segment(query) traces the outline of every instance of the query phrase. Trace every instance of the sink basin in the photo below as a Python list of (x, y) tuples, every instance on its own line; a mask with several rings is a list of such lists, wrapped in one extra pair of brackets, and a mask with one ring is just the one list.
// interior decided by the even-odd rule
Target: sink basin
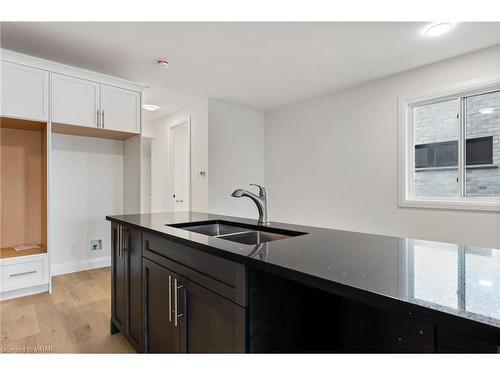
[(223, 235), (248, 231), (249, 229), (241, 227), (234, 226), (222, 223), (212, 223), (208, 224), (192, 225), (187, 226), (171, 225), (173, 226), (197, 233), (204, 234), (209, 236), (213, 236), (217, 237)]
[(269, 232), (259, 231), (250, 231), (226, 235), (218, 237), (235, 242), (251, 245), (273, 241), (290, 237), (292, 236), (282, 234)]
[(246, 224), (229, 222), (217, 220), (211, 221), (186, 223), (167, 225), (169, 226), (193, 232), (231, 241), (249, 245), (253, 245), (306, 234), (306, 233), (266, 227), (260, 226), (255, 226)]

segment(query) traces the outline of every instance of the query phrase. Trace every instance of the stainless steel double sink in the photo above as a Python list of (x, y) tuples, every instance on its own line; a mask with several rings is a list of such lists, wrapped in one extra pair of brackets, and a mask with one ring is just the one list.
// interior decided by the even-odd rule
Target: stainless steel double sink
[(239, 223), (216, 220), (211, 221), (186, 223), (167, 225), (169, 226), (209, 236), (249, 245), (253, 245), (306, 234), (306, 233), (266, 227), (260, 226), (255, 226)]

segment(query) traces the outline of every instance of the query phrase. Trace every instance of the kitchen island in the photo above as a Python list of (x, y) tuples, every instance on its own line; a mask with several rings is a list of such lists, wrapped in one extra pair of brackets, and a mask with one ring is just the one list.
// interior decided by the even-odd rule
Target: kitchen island
[(500, 250), (377, 235), (274, 222), (268, 227), (258, 227), (255, 220), (196, 212), (169, 212), (163, 213), (107, 216), (112, 224), (112, 304), (111, 331), (123, 333), (138, 352), (326, 352), (330, 353), (365, 352), (498, 352), (500, 344), (500, 297), (498, 293)]

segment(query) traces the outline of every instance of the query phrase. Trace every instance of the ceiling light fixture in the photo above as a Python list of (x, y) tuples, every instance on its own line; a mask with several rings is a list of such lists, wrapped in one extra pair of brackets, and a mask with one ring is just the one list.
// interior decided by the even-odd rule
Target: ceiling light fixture
[(484, 114), (482, 115), (489, 114), (490, 114), (494, 112), (495, 110), (495, 108), (490, 107), (487, 107), (479, 109), (479, 113)]
[(150, 104), (145, 104), (143, 106), (142, 104), (142, 108), (145, 110), (150, 111), (155, 111), (159, 109), (159, 106)]
[(453, 24), (452, 23), (444, 22), (440, 22), (438, 23), (434, 23), (425, 28), (424, 35), (427, 37), (435, 37), (440, 36), (449, 32), (453, 28)]

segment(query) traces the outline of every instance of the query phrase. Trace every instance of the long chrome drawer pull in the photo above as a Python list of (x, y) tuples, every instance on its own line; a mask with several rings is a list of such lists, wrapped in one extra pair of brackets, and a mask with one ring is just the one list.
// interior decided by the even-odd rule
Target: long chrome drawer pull
[(174, 279), (174, 325), (177, 326), (178, 326), (178, 318), (183, 316), (183, 314), (178, 314), (178, 289), (184, 288), (182, 287), (184, 286), (178, 285), (177, 280), (178, 279)]
[(37, 273), (37, 271), (35, 270), (31, 271), (23, 272), (22, 273), (10, 274), (9, 277), (25, 276), (23, 275), (25, 275)]
[(168, 305), (169, 313), (168, 311), (169, 318), (169, 322), (173, 321), (171, 316), (172, 314), (172, 309), (171, 292), (172, 282), (172, 278), (169, 274), (168, 279)]

